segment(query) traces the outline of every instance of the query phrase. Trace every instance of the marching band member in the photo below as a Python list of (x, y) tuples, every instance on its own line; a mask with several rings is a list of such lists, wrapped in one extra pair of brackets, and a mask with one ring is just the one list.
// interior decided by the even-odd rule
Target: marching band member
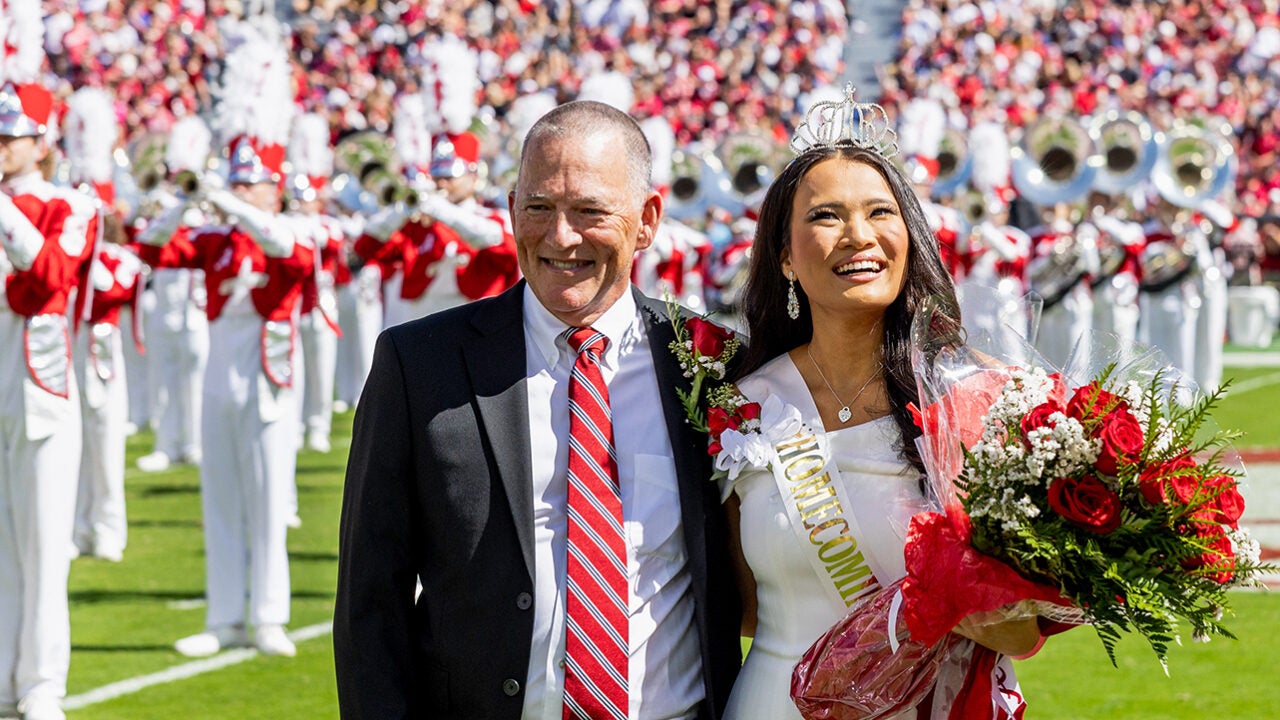
[(80, 291), (77, 303), (83, 306), (73, 348), (76, 376), (80, 387), (83, 428), (82, 453), (73, 540), (77, 553), (117, 562), (121, 560), (127, 539), (124, 479), (128, 405), (122, 333), (119, 324), (121, 307), (136, 303), (143, 278), (143, 264), (127, 247), (123, 223), (112, 207), (114, 192), (112, 184), (112, 154), (117, 134), (110, 96), (98, 89), (83, 88), (69, 98), (63, 133), (72, 184), (81, 187), (101, 204), (98, 218), (102, 232), (85, 284)]
[[(91, 257), (97, 225), (94, 201), (78, 191), (55, 188), (36, 168), (49, 151), (45, 135), (54, 99), (48, 90), (32, 81), (39, 69), (19, 67), (11, 56), (4, 70), (9, 79), (0, 90), (0, 380), (0, 492), (4, 515), (0, 522), (0, 648), (0, 706), (16, 707), (26, 720), (64, 720), (59, 700), (65, 696), (71, 649), (67, 587), (82, 439), (79, 389), (72, 367), (68, 297)], [(11, 35), (39, 44), (42, 31), (38, 4), (9, 2), (2, 12), (17, 30)]]
[[(197, 465), (201, 462), (201, 425), (203, 382), (209, 355), (209, 337), (204, 271), (198, 268), (160, 267), (151, 271), (151, 288), (155, 305), (147, 311), (148, 374), (155, 425), (154, 450), (136, 460), (137, 467), (146, 472), (157, 472), (168, 468), (171, 462), (184, 462)], [(179, 121), (171, 128), (165, 148), (165, 168), (170, 186), (178, 179), (189, 184), (204, 173), (213, 136), (200, 117), (190, 116)], [(160, 204), (172, 209), (157, 218), (142, 218), (135, 225), (135, 235), (152, 244), (167, 242), (177, 247), (189, 247), (193, 229), (204, 224), (205, 218), (199, 209), (190, 207), (166, 190), (154, 190)]]
[(1153, 217), (1144, 225), (1145, 243), (1139, 301), (1140, 308), (1139, 341), (1162, 350), (1172, 365), (1190, 376), (1195, 367), (1196, 333), (1201, 300), (1192, 277), (1192, 256), (1186, 252), (1185, 222), (1180, 209), (1157, 196), (1153, 205)]
[(338, 313), (343, 325), (343, 333), (338, 339), (338, 350), (336, 362), (336, 398), (334, 402), (334, 412), (345, 412), (356, 405), (371, 367), (376, 339), (383, 327), (382, 269), (375, 263), (365, 263), (354, 252), (354, 241), (363, 234), (363, 221), (360, 215), (342, 215), (339, 219), (343, 232), (344, 262), (338, 263), (335, 273), (335, 283), (337, 287)]
[(1238, 222), (1231, 212), (1217, 200), (1210, 199), (1202, 202), (1190, 226), (1190, 238), (1195, 259), (1193, 276), (1201, 302), (1196, 328), (1196, 345), (1193, 377), (1203, 391), (1212, 392), (1220, 386), (1222, 379), (1224, 345), (1227, 327), (1228, 292), (1225, 268), (1227, 263), (1222, 238), (1238, 226)]
[(957, 251), (957, 244), (965, 224), (963, 217), (955, 209), (937, 202), (932, 198), (935, 181), (940, 169), (938, 156), (947, 121), (945, 111), (937, 99), (915, 98), (903, 110), (898, 133), (900, 151), (904, 159), (904, 174), (911, 180), (931, 229), (938, 240), (943, 261), (955, 280), (961, 278), (961, 267)]
[(1098, 230), (1089, 222), (1074, 224), (1068, 219), (1069, 206), (1062, 202), (1052, 209), (1053, 217), (1049, 222), (1027, 232), (1032, 237), (1033, 255), (1027, 266), (1031, 286), (1043, 299), (1040, 321), (1033, 343), (1040, 354), (1057, 368), (1087, 367), (1091, 356), (1091, 336), (1094, 308), (1091, 285), (1086, 279), (1098, 271), (1097, 250)]
[(341, 335), (335, 281), (337, 266), (345, 261), (342, 227), (337, 219), (324, 214), (327, 192), (327, 178), (333, 174), (333, 154), (329, 144), (330, 133), (328, 120), (319, 114), (310, 113), (299, 116), (295, 124), (289, 154), (294, 173), (290, 185), (296, 213), (293, 217), (297, 232), (308, 234), (315, 249), (315, 268), (304, 288), (299, 326), (302, 361), (301, 376), (300, 410), (306, 445), (311, 450), (327, 453), (332, 448), (330, 443), (338, 340)]
[(291, 656), (297, 651), (283, 629), (290, 616), (290, 586), (286, 540), (289, 497), (296, 469), (297, 407), (294, 395), (296, 327), (303, 284), (314, 269), (313, 248), (280, 216), (285, 148), (293, 110), (287, 57), (278, 40), (251, 34), (227, 59), (219, 116), (229, 152), (229, 190), (214, 189), (204, 194), (206, 200), (231, 223), (197, 230), (190, 246), (142, 245), (143, 258), (153, 265), (203, 268), (208, 298), (210, 357), (204, 383), (202, 428), (204, 453), (200, 467), (207, 577), (207, 631), (178, 640), (174, 647), (185, 656), (204, 656), (249, 643), (248, 625), (254, 628), (252, 643), (264, 653)]
[(1141, 224), (1122, 219), (1105, 211), (1094, 215), (1093, 221), (1100, 231), (1100, 271), (1091, 281), (1095, 297), (1094, 312), (1094, 327), (1099, 331), (1116, 335), (1125, 344), (1136, 341), (1139, 322), (1139, 289), (1141, 273), (1140, 260), (1146, 239)]
[(982, 193), (986, 210), (982, 219), (957, 240), (957, 257), (965, 275), (956, 285), (965, 327), (986, 333), (1003, 348), (1013, 352), (1022, 347), (1029, 330), (1021, 299), (1026, 290), (1026, 267), (1032, 251), (1032, 241), (1027, 233), (1008, 224), (1010, 159), (1004, 128), (993, 122), (978, 124), (971, 133), (970, 146), (984, 148), (975, 157), (972, 181), (976, 189)]
[[(705, 294), (707, 261), (711, 252), (711, 242), (706, 234), (669, 217), (664, 217), (649, 249), (636, 257), (632, 270), (633, 280), (641, 290), (651, 297), (661, 298), (671, 295), (680, 305), (703, 314), (708, 310)], [(656, 189), (666, 197), (670, 186), (674, 135), (668, 122), (659, 116), (654, 116), (641, 123), (653, 155), (653, 168), (652, 181)]]
[[(355, 250), (365, 261), (383, 263), (397, 258), (402, 266), (401, 303), (388, 305), (386, 323), (392, 325), (498, 293), (514, 284), (520, 278), (509, 221), (503, 211), (483, 206), (475, 198), (479, 152), (478, 140), (469, 131), (437, 138), (429, 173), (441, 192), (426, 193), (411, 205), (401, 202), (372, 216)], [(398, 309), (404, 315), (393, 315), (392, 308)]]

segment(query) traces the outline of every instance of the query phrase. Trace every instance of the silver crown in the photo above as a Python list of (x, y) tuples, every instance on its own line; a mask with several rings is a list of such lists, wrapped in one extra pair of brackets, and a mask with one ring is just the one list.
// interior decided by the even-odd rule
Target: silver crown
[(815, 103), (806, 114), (805, 119), (796, 130), (790, 142), (790, 148), (798, 155), (815, 148), (850, 146), (874, 151), (886, 158), (891, 158), (898, 154), (897, 133), (893, 130), (886, 111), (879, 104), (854, 102), (854, 89), (852, 83), (846, 83), (844, 90), (844, 98), (840, 101), (823, 101)]

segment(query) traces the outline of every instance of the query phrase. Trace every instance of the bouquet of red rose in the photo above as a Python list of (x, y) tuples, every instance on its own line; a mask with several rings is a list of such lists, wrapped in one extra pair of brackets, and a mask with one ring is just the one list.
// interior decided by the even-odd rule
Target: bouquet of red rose
[(1134, 631), (1145, 637), (1163, 665), (1180, 623), (1186, 622), (1195, 636), (1231, 635), (1221, 620), (1228, 587), (1257, 583), (1256, 575), (1271, 568), (1259, 564), (1259, 546), (1238, 523), (1244, 508), (1230, 445), (1236, 434), (1214, 430), (1209, 415), (1221, 392), (1201, 396), (1153, 351), (1126, 347), (1100, 356), (1099, 370), (1088, 369), (1072, 380), (1052, 370), (1028, 348), (1019, 348), (1020, 362), (1010, 365), (974, 348), (929, 337), (928, 311), (916, 319), (914, 357), (921, 407), (915, 412), (924, 435), (917, 441), (937, 500), (938, 511), (915, 515), (908, 532), (902, 614), (914, 640), (934, 643), (972, 613), (1024, 613), (1093, 625), (1111, 660), (1121, 632)]

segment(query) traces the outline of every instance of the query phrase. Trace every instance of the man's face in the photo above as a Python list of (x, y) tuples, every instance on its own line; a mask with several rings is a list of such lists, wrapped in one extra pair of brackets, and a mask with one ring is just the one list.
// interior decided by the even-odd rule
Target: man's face
[(0, 174), (7, 178), (19, 176), (35, 170), (37, 164), (43, 156), (43, 145), (38, 137), (22, 137), (0, 136)]
[(641, 197), (630, 183), (624, 159), (619, 156), (620, 141), (614, 132), (602, 131), (584, 138), (543, 137), (527, 148), (515, 192), (508, 195), (520, 267), (535, 296), (556, 317), (570, 326), (582, 327), (593, 323), (628, 289), (634, 253), (651, 245), (662, 213), (662, 197), (651, 190)]
[(474, 173), (466, 172), (456, 178), (446, 177), (439, 177), (433, 178), (436, 186), (442, 190), (449, 201), (456, 204), (472, 196), (476, 183), (476, 177)]
[(280, 190), (275, 182), (245, 183), (232, 182), (231, 187), (232, 192), (240, 199), (263, 211), (273, 213), (280, 212)]

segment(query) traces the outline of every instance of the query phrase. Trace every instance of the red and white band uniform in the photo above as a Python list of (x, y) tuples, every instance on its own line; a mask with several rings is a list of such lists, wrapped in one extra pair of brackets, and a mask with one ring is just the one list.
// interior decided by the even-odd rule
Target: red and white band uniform
[(922, 198), (921, 205), (927, 221), (937, 240), (944, 265), (951, 274), (954, 280), (958, 281), (963, 275), (961, 261), (957, 250), (965, 224), (964, 219), (958, 211), (953, 208)]
[[(139, 459), (140, 468), (161, 469), (171, 461), (183, 461), (198, 465), (202, 457), (201, 422), (203, 383), (209, 355), (209, 338), (206, 291), (203, 270), (180, 267), (162, 267), (151, 270), (150, 283), (154, 305), (146, 311), (147, 364), (155, 432), (155, 442), (149, 464)], [(204, 215), (198, 210), (179, 205), (169, 209), (147, 224), (139, 233), (150, 244), (166, 242), (189, 253), (193, 229), (204, 225)]]
[[(1196, 284), (1189, 271), (1171, 274), (1168, 278), (1153, 278), (1148, 274), (1144, 275), (1139, 300), (1140, 304), (1139, 341), (1162, 350), (1172, 365), (1190, 375), (1195, 367), (1196, 333), (1201, 301)], [(1144, 225), (1147, 254), (1170, 252), (1173, 246), (1182, 247), (1182, 241), (1166, 226), (1157, 220)]]
[(312, 255), (316, 266), (304, 285), (301, 303), (299, 333), (301, 350), (299, 410), (308, 448), (322, 452), (329, 452), (338, 345), (341, 334), (335, 280), (339, 264), (345, 263), (343, 231), (338, 219), (329, 216), (297, 214), (289, 217), (297, 234), (308, 238), (308, 244), (320, 250)]
[(67, 584), (82, 440), (79, 391), (72, 365), (68, 296), (85, 270), (97, 234), (94, 201), (78, 191), (56, 188), (30, 167), (0, 182), (0, 354), (0, 648), (0, 704), (65, 696), (70, 657), (70, 631)]
[(965, 275), (956, 285), (964, 325), (970, 329), (986, 333), (1003, 348), (1019, 348), (1027, 336), (1028, 328), (1020, 297), (1025, 293), (1025, 274), (1032, 247), (1031, 237), (1015, 227), (997, 225), (989, 220), (984, 220), (959, 238), (958, 253)]
[(121, 308), (137, 301), (145, 269), (136, 254), (122, 245), (103, 242), (92, 262), (88, 277), (88, 311), (76, 334), (73, 353), (77, 378), (81, 391), (83, 443), (73, 540), (79, 552), (119, 562), (127, 542), (124, 484), (126, 435), (125, 424), (128, 415), (123, 333), (120, 326)]
[[(203, 268), (207, 287), (210, 349), (203, 394), (201, 483), (207, 572), (207, 628), (217, 635), (250, 624), (260, 629), (289, 622), (290, 590), (286, 541), (289, 493), (296, 472), (297, 417), (294, 380), (297, 322), (303, 283), (313, 271), (313, 249), (305, 238), (297, 238), (286, 220), (253, 207), (223, 189), (205, 195), (221, 211), (238, 219), (234, 226), (208, 226), (193, 233), (190, 245), (142, 245), (143, 259), (156, 267)], [(208, 652), (219, 650), (216, 641)]]
[(344, 229), (344, 253), (349, 262), (338, 263), (335, 273), (339, 314), (343, 328), (342, 336), (338, 338), (338, 350), (336, 364), (336, 400), (349, 408), (356, 405), (371, 367), (376, 340), (383, 326), (382, 271), (377, 263), (362, 264), (354, 251), (354, 242), (363, 232), (363, 223), (355, 217), (342, 218)]
[(711, 243), (707, 235), (675, 220), (664, 218), (660, 224), (651, 246), (636, 256), (633, 266), (633, 280), (645, 295), (657, 298), (674, 297), (680, 305), (700, 313), (706, 313), (708, 309), (705, 293)]
[[(1101, 255), (1114, 253), (1123, 257), (1115, 262), (1119, 265), (1108, 275), (1100, 275), (1092, 280), (1094, 295), (1094, 327), (1098, 332), (1114, 334), (1125, 344), (1136, 341), (1140, 314), (1139, 306), (1140, 260), (1146, 239), (1140, 224), (1103, 214), (1093, 220), (1100, 231), (1099, 246)], [(1105, 274), (1108, 263), (1099, 261)]]
[[(1033, 279), (1031, 285), (1044, 300), (1038, 328), (1034, 340), (1036, 350), (1056, 368), (1067, 369), (1070, 360), (1072, 367), (1087, 368), (1091, 354), (1091, 333), (1093, 325), (1094, 302), (1088, 277), (1098, 271), (1097, 241), (1099, 233), (1091, 223), (1084, 222), (1074, 226), (1066, 219), (1057, 219), (1049, 224), (1032, 229), (1033, 256), (1028, 265), (1028, 276)], [(1034, 280), (1044, 265), (1057, 263), (1056, 278), (1050, 287), (1036, 287)]]
[(378, 263), (384, 268), (399, 266), (398, 293), (394, 281), (384, 285), (384, 326), (388, 327), (500, 292), (520, 279), (514, 241), (507, 212), (482, 205), (470, 196), (454, 203), (441, 195), (429, 193), (414, 208), (401, 203), (383, 209), (372, 217), (355, 246), (356, 253), (366, 261)]

